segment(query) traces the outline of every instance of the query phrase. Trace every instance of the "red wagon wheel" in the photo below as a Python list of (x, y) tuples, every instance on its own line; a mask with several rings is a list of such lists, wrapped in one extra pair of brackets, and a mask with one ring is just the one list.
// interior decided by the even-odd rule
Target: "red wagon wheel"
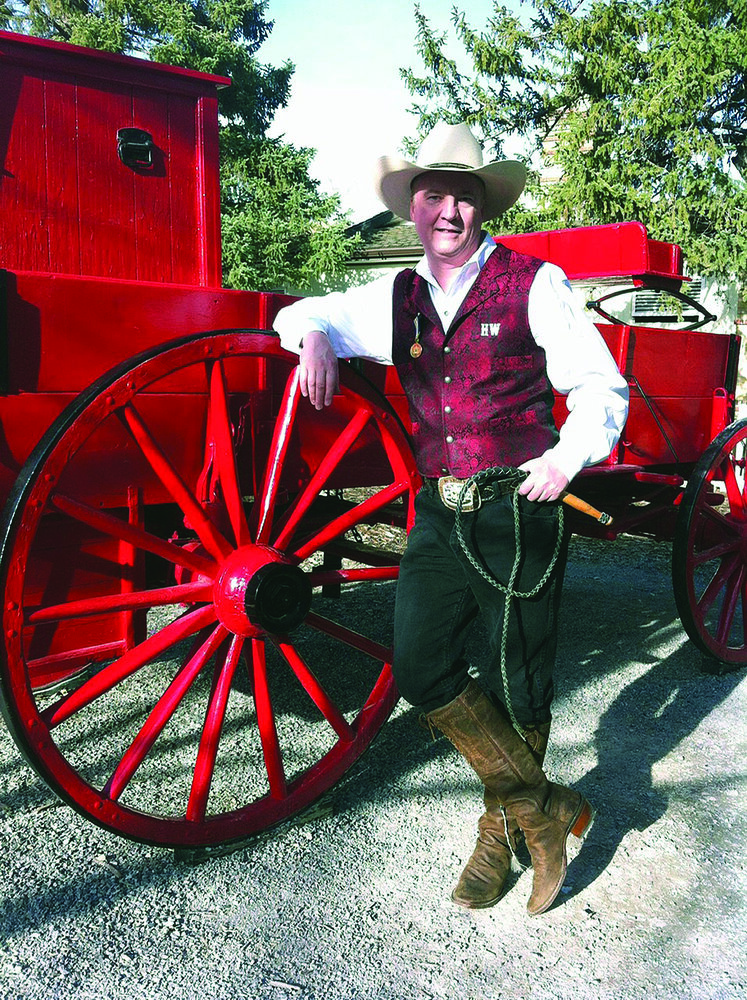
[(695, 466), (684, 493), (675, 529), (673, 553), (673, 584), (678, 611), (687, 634), (704, 654), (725, 663), (747, 664), (747, 491), (745, 474), (747, 469), (747, 419), (730, 424), (711, 443)]
[[(390, 669), (389, 618), (372, 610), (371, 587), (385, 587), (398, 573), (392, 556), (324, 566), (322, 554), (373, 524), (406, 524), (418, 481), (407, 439), (394, 416), (353, 371), (345, 372), (334, 405), (319, 416), (299, 394), (296, 361), (271, 337), (233, 330), (188, 338), (145, 353), (99, 380), (61, 415), (29, 458), (8, 502), (2, 527), (3, 651), (0, 675), (3, 714), (26, 759), (59, 795), (96, 823), (137, 840), (171, 846), (206, 846), (240, 839), (297, 813), (329, 789), (370, 744), (397, 700)], [(63, 679), (52, 688), (46, 682), (52, 661)], [(111, 621), (126, 623), (119, 638), (110, 639)], [(327, 586), (342, 590), (337, 601), (322, 595)]]

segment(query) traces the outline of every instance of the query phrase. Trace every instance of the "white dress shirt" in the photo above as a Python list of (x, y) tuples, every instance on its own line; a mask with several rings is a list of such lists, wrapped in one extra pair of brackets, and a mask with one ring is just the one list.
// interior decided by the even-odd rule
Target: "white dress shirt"
[[(568, 417), (561, 428), (559, 442), (547, 453), (570, 481), (581, 468), (606, 458), (619, 439), (627, 416), (628, 388), (598, 330), (575, 297), (567, 277), (558, 266), (544, 262), (538, 270), (529, 292), (528, 315), (530, 330), (537, 344), (545, 350), (548, 379), (555, 390), (567, 397)], [(283, 347), (297, 354), (304, 336), (313, 329), (325, 332), (339, 358), (361, 357), (392, 365), (392, 295), (396, 271), (365, 285), (344, 292), (302, 299), (278, 312), (274, 325)], [(485, 236), (481, 245), (459, 271), (446, 292), (435, 279), (424, 256), (414, 268), (426, 281), (443, 326), (446, 331), (496, 244), (491, 236)]]

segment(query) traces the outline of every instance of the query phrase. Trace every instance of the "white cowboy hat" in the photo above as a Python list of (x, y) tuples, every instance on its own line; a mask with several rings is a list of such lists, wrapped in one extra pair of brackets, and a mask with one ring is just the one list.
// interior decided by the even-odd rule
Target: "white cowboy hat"
[(374, 175), (375, 190), (383, 203), (400, 218), (410, 219), (411, 184), (417, 176), (430, 171), (459, 172), (464, 171), (479, 177), (484, 184), (486, 193), (483, 220), (489, 220), (506, 211), (520, 196), (526, 181), (526, 169), (520, 161), (510, 160), (496, 161), (483, 165), (483, 151), (466, 123), (450, 125), (443, 121), (437, 123), (423, 141), (418, 153), (418, 162), (414, 163), (395, 157), (381, 157), (377, 162)]

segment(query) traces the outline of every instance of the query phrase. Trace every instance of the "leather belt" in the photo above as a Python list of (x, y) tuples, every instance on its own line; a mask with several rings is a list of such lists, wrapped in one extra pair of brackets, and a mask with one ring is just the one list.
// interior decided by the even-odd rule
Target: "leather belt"
[(423, 483), (438, 494), (442, 502), (448, 509), (456, 511), (461, 498), (461, 512), (471, 512), (477, 510), (484, 503), (493, 501), (513, 492), (520, 483), (523, 476), (510, 475), (480, 483), (448, 475), (437, 478), (424, 477)]

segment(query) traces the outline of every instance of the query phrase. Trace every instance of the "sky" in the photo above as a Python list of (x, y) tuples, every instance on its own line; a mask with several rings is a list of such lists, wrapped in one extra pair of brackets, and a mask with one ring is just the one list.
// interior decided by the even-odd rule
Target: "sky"
[[(289, 59), (296, 65), (288, 107), (279, 111), (268, 134), (285, 136), (286, 141), (318, 150), (310, 171), (325, 192), (340, 194), (343, 210), (351, 212), (351, 221), (359, 222), (385, 209), (372, 192), (371, 173), (378, 156), (402, 154), (402, 138), (416, 134), (417, 117), (407, 112), (413, 100), (399, 76), (400, 67), (422, 70), (415, 49), (416, 27), (412, 0), (269, 0), (267, 18), (275, 22), (272, 33), (256, 55), (261, 63), (278, 66)], [(455, 0), (418, 0), (433, 29), (453, 32), (449, 16)], [(493, 0), (456, 0), (459, 9), (468, 8), (468, 21), (474, 28), (483, 28), (493, 7)], [(455, 58), (460, 48), (455, 45), (451, 53)]]

